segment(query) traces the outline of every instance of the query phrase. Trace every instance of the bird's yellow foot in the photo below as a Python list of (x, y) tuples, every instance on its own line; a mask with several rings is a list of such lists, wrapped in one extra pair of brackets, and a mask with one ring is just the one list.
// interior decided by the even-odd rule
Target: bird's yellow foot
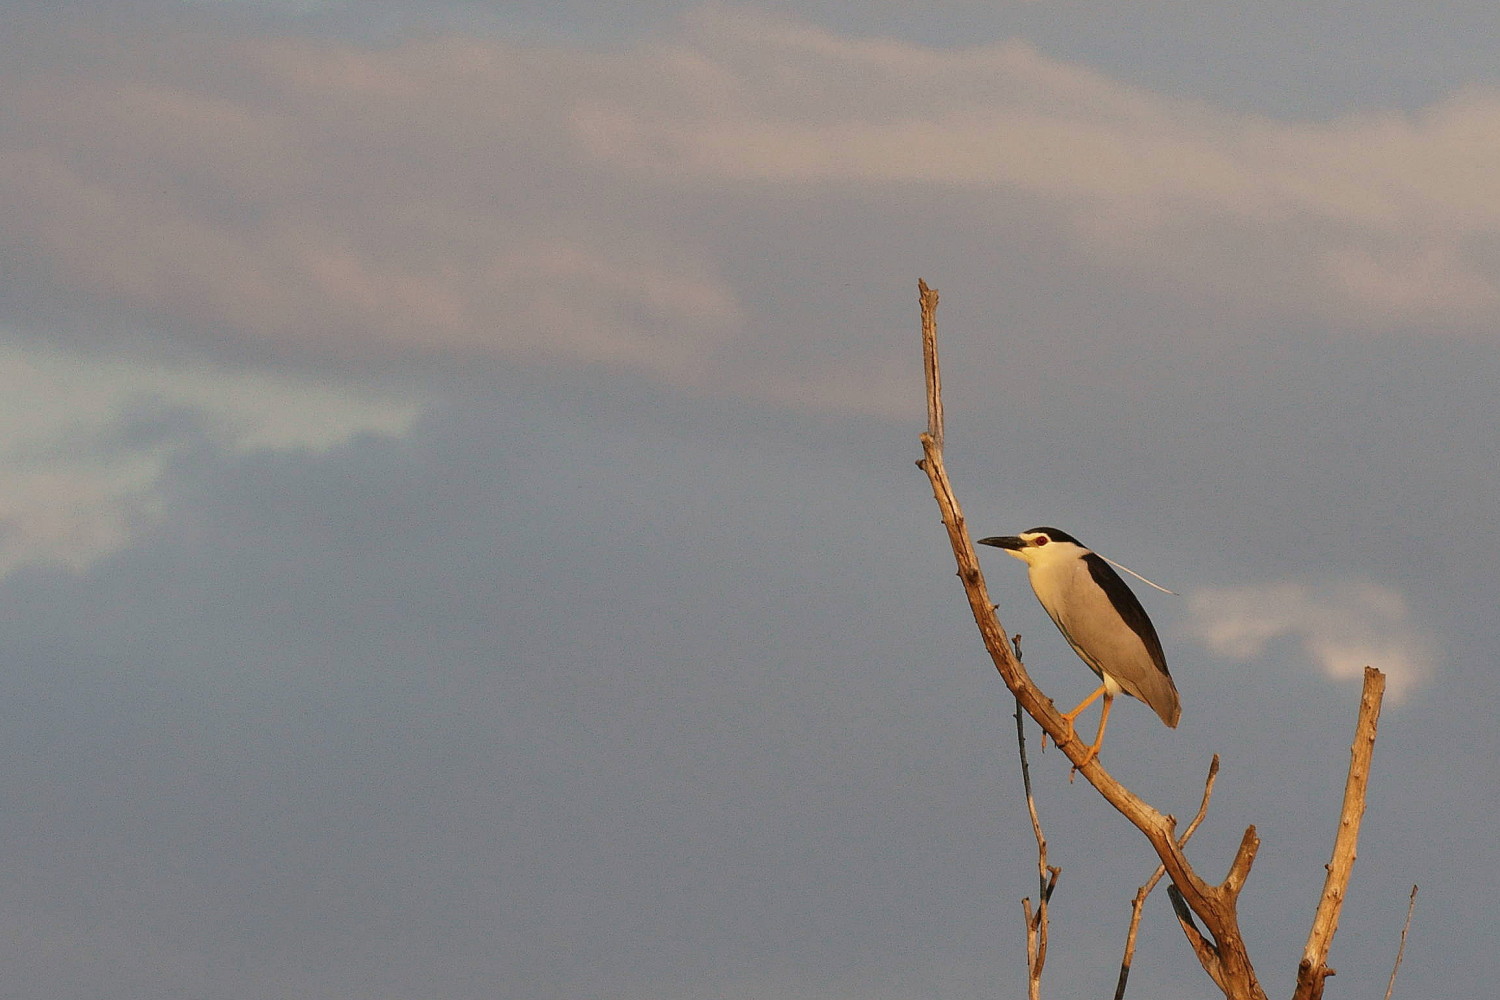
[(1069, 773), (1069, 782), (1071, 783), (1078, 772), (1086, 765), (1097, 757), (1101, 744), (1096, 744), (1088, 748), (1082, 760), (1072, 766)]
[[(1065, 714), (1063, 718), (1066, 728), (1066, 732), (1062, 740), (1056, 741), (1056, 745), (1060, 745), (1061, 742), (1073, 739), (1076, 735), (1073, 723), (1073, 717)], [(1045, 750), (1047, 743), (1048, 735), (1045, 729), (1042, 732), (1041, 743), (1042, 749)]]

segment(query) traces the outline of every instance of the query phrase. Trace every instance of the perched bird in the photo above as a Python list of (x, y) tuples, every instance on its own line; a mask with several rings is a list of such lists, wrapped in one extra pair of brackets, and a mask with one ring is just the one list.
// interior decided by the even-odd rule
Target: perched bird
[(1065, 716), (1071, 734), (1074, 719), (1102, 694), (1104, 699), (1097, 736), (1082, 763), (1092, 760), (1101, 747), (1114, 695), (1122, 691), (1148, 704), (1168, 727), (1176, 727), (1180, 717), (1179, 697), (1167, 667), (1157, 633), (1139, 601), (1113, 568), (1102, 558), (1069, 535), (1051, 527), (1037, 527), (1020, 535), (979, 539), (979, 544), (998, 547), (1027, 564), (1031, 589), (1073, 649), (1102, 681), (1102, 685)]

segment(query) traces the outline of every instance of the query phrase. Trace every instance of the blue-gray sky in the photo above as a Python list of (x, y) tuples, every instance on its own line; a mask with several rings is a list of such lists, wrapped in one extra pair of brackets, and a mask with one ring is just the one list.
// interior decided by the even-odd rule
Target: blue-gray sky
[[(1164, 810), (1191, 815), (1212, 753), (1225, 759), (1214, 806), (1190, 853), (1207, 877), (1220, 878), (1247, 823), (1264, 839), (1241, 918), (1267, 989), (1288, 993), (1334, 834), (1363, 664), (1391, 675), (1361, 851), (1332, 960), (1331, 996), (1382, 993), (1413, 883), (1422, 887), (1397, 996), (1487, 996), (1495, 977), (1497, 682), (1490, 630), (1500, 592), (1500, 79), (1500, 15), (1402, 3), (1199, 10), (1175, 3), (797, 3), (100, 2), (0, 4), (0, 841), (0, 955), (10, 996), (827, 1000), (1021, 996), (1025, 987), (1020, 898), (1034, 891), (1034, 849), (1018, 786), (1011, 699), (982, 654), (923, 475), (915, 279), (940, 288), (951, 472), (971, 525), (986, 535), (1052, 523), (1184, 595), (1140, 591), (1162, 634), (1185, 707), (1175, 732), (1133, 703), (1113, 715), (1104, 762)], [(1112, 989), (1132, 895), (1154, 866), (1147, 847), (1049, 752), (1034, 762), (1059, 885), (1045, 993), (1092, 996)], [(1020, 564), (990, 556), (990, 587), (1044, 690), (1070, 706), (1092, 682), (1030, 596)], [(1161, 897), (1150, 901), (1131, 995), (1172, 999), (1212, 993)]]

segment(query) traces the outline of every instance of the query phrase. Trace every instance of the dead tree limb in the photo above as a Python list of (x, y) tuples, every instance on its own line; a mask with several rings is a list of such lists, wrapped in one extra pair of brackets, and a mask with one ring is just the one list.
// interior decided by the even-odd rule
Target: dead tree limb
[(1338, 830), (1323, 890), (1299, 969), (1293, 1000), (1317, 1000), (1322, 996), (1325, 979), (1336, 972), (1325, 963), (1336, 930), (1356, 854), (1357, 841), (1365, 806), (1367, 785), (1385, 683), (1384, 675), (1371, 667), (1366, 667), (1360, 708)]
[[(1114, 1000), (1123, 1000), (1133, 960), (1139, 925), (1142, 917), (1145, 901), (1165, 874), (1165, 865), (1159, 865), (1146, 883), (1141, 886), (1132, 901), (1132, 912)], [(1205, 818), (1220, 765), (1220, 758), (1215, 754), (1212, 759), (1198, 811), (1178, 841), (1179, 848), (1183, 848)]]
[[(1147, 838), (1171, 881), (1169, 892), (1182, 928), (1207, 974), (1230, 1000), (1266, 1000), (1238, 925), (1237, 904), (1260, 843), (1253, 826), (1247, 829), (1223, 881), (1211, 885), (1189, 865), (1177, 836), (1175, 818), (1157, 811), (1112, 777), (1097, 757), (1085, 760), (1087, 748), (1037, 687), (1012, 653), (988, 592), (961, 510), (943, 464), (943, 416), (936, 336), (937, 292), (919, 281), (929, 428), (920, 438), (924, 457), (916, 463), (928, 474), (977, 628), (998, 672), (1019, 703), (1102, 796)], [(1353, 859), (1384, 675), (1367, 667), (1364, 697), (1342, 820), (1325, 891), (1298, 977), (1297, 1000), (1318, 1000), (1324, 978), (1331, 973), (1324, 963)]]
[(1248, 955), (1238, 926), (1237, 899), (1259, 844), (1253, 826), (1247, 830), (1225, 881), (1215, 886), (1200, 878), (1178, 846), (1174, 818), (1156, 810), (1111, 776), (1096, 756), (1086, 760), (1087, 746), (1071, 731), (1049, 698), (1043, 695), (1010, 650), (1006, 634), (998, 621), (961, 511), (943, 463), (943, 419), (940, 389), (935, 316), (938, 293), (919, 281), (928, 401), (928, 430), (921, 437), (924, 456), (917, 464), (927, 473), (946, 528), (975, 622), (990, 656), (1005, 683), (1026, 710), (1099, 793), (1147, 837), (1188, 909), (1202, 921), (1210, 937), (1198, 936), (1194, 949), (1209, 976), (1234, 1000), (1266, 1000)]

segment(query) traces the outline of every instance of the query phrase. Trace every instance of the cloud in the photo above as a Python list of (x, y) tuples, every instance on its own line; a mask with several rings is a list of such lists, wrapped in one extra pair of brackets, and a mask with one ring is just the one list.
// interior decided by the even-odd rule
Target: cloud
[(26, 58), (0, 62), (0, 250), (20, 263), (0, 278), (8, 320), (29, 329), (55, 329), (69, 309), (270, 363), (399, 366), (496, 362), (603, 366), (684, 385), (838, 411), (911, 412), (886, 373), (906, 366), (908, 348), (863, 316), (823, 305), (828, 289), (793, 266), (838, 260), (862, 278), (895, 273), (909, 286), (911, 206), (936, 206), (974, 224), (942, 247), (953, 260), (992, 259), (995, 237), (1091, 261), (1108, 281), (1193, 295), (1224, 317), (1294, 314), (1333, 326), (1488, 329), (1500, 318), (1500, 201), (1484, 167), (1500, 148), (1500, 94), (1476, 87), (1412, 115), (1377, 111), (1320, 122), (1275, 120), (1154, 93), (1014, 42), (954, 49), (845, 35), (786, 19), (710, 3), (630, 46), (606, 52), (451, 34), (373, 43), (213, 26), (213, 17), (158, 30), (26, 28)]
[(1296, 641), (1304, 656), (1332, 680), (1358, 678), (1367, 664), (1387, 674), (1387, 691), (1392, 702), (1399, 702), (1434, 673), (1435, 639), (1415, 622), (1405, 598), (1394, 588), (1364, 581), (1348, 581), (1322, 585), (1294, 582), (1203, 590), (1190, 596), (1190, 614), (1197, 637), (1214, 654), (1242, 662), (1260, 657), (1270, 642), (1288, 636)]
[[(581, 55), (450, 37), (379, 49), (328, 40), (202, 34), (191, 39), (191, 57), (173, 59), (186, 40), (167, 37), (114, 39), (119, 51), (101, 52), (88, 72), (36, 63), (7, 74), (0, 109), (9, 140), (0, 151), (0, 208), (9, 236), (58, 295), (80, 297), (192, 336), (220, 330), (260, 358), (299, 354), (347, 359), (524, 357), (603, 363), (681, 376), (742, 320), (736, 296), (691, 245), (631, 222), (627, 192), (595, 192), (569, 152), (559, 113), (577, 90)], [(110, 37), (96, 36), (86, 42), (47, 40), (78, 59), (80, 48), (106, 49)]]
[(51, 563), (80, 568), (128, 543), (142, 527), (155, 522), (159, 513), (157, 486), (167, 464), (185, 450), (206, 445), (232, 452), (259, 450), (323, 451), (363, 433), (399, 435), (410, 429), (419, 405), (399, 394), (259, 372), (226, 372), (189, 364), (139, 361), (0, 343), (0, 576), (26, 564)]
[(637, 93), (596, 96), (575, 112), (580, 135), (591, 152), (624, 166), (704, 182), (858, 185), (877, 198), (902, 187), (939, 187), (1003, 217), (999, 195), (1018, 200), (1027, 212), (1054, 208), (1082, 250), (1141, 280), (1206, 282), (1227, 296), (1266, 308), (1289, 299), (1340, 323), (1383, 326), (1420, 321), (1466, 324), (1495, 316), (1500, 307), (1500, 259), (1486, 249), (1500, 230), (1500, 202), (1484, 168), (1500, 151), (1500, 92), (1473, 87), (1414, 116), (1377, 110), (1323, 122), (1284, 121), (1226, 111), (1124, 84), (1087, 68), (1051, 59), (1021, 42), (942, 51), (898, 42), (849, 39), (798, 24), (706, 8), (687, 20), (685, 34), (653, 55), (664, 84), (649, 104)]

